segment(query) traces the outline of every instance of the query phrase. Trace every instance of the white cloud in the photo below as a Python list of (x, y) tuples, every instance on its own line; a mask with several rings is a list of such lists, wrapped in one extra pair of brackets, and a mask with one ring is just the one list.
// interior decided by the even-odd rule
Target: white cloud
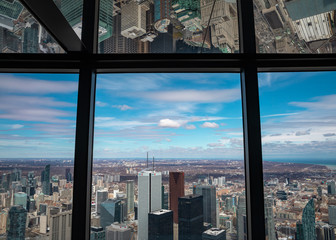
[(111, 107), (116, 108), (117, 108), (121, 110), (121, 111), (125, 111), (128, 110), (133, 109), (133, 108), (129, 106), (124, 104), (125, 105), (114, 105)]
[(202, 125), (203, 128), (218, 128), (219, 126), (217, 123), (213, 122), (204, 122)]
[(18, 124), (14, 124), (13, 126), (12, 124), (12, 129), (19, 129), (24, 127), (24, 125)]
[(103, 107), (109, 105), (107, 103), (99, 101), (96, 101), (96, 106)]
[(168, 128), (179, 128), (181, 125), (182, 124), (178, 122), (170, 119), (161, 119), (159, 122), (158, 126)]
[(185, 127), (187, 130), (191, 130), (196, 129), (196, 126), (191, 124), (190, 125), (186, 125)]
[(60, 93), (69, 93), (77, 91), (78, 87), (78, 83), (73, 81), (56, 81), (40, 80), (23, 77), (10, 75), (2, 75), (0, 81), (0, 92), (13, 93), (20, 93), (37, 94)]
[(208, 90), (200, 91), (202, 90), (183, 90), (167, 91), (145, 92), (139, 92), (136, 97), (139, 97), (158, 101), (173, 102), (186, 102), (203, 103), (226, 102), (233, 102), (240, 99), (240, 89), (237, 88), (235, 89)]

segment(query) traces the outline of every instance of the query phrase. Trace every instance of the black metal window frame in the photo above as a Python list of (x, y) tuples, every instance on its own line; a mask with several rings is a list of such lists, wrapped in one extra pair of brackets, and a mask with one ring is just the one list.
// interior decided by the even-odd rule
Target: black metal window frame
[(234, 54), (97, 54), (97, 37), (99, 9), (99, 0), (83, 0), (83, 23), (82, 40), (78, 38), (52, 0), (21, 0), (22, 3), (67, 52), (67, 54), (0, 54), (0, 72), (18, 73), (22, 72), (55, 73), (79, 73), (79, 80), (76, 127), (74, 185), (73, 200), (72, 239), (90, 240), (91, 189), (91, 181), (93, 154), (94, 117), (96, 82), (96, 74), (101, 73), (121, 73), (200, 72), (235, 72), (241, 74), (241, 90), (243, 119), (245, 176), (246, 186), (247, 224), (248, 240), (258, 240), (265, 239), (263, 180), (258, 81), (258, 72), (320, 71), (336, 71), (336, 54), (256, 54), (255, 33), (253, 9), (253, 0), (237, 0), (239, 29), (240, 53)]

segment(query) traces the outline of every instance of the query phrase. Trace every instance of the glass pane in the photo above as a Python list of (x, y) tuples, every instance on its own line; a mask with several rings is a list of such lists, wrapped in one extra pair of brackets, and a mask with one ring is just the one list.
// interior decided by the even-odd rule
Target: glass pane
[(259, 86), (260, 94), (263, 154), (264, 187), (265, 203), (265, 222), (267, 231), (267, 239), (335, 239), (336, 201), (335, 189), (336, 171), (336, 87), (335, 80), (336, 72), (310, 72), (308, 73), (265, 73), (259, 74)]
[(156, 239), (190, 239), (202, 239), (202, 233), (206, 238), (217, 234), (222, 239), (242, 239), (246, 233), (245, 181), (244, 176), (242, 119), (239, 74), (226, 74), (102, 74), (97, 77), (94, 160), (92, 181), (91, 240), (105, 235), (106, 239), (120, 231), (126, 239)]
[(102, 0), (100, 5), (99, 40), (99, 52), (102, 53), (235, 53), (239, 52), (237, 9), (236, 0), (158, 0), (144, 1), (140, 0), (128, 1), (114, 1)]
[(76, 33), (79, 38), (81, 39), (82, 26), (83, 10), (83, 0), (54, 0), (55, 4), (59, 8), (70, 25)]
[(70, 239), (71, 235), (73, 180), (75, 127), (76, 115), (78, 75), (62, 74), (0, 74), (0, 239)]
[(66, 53), (58, 44), (27, 10), (22, 6), (18, 0), (0, 0), (0, 53)]
[(311, 53), (315, 54), (322, 53), (336, 53), (336, 46), (335, 35), (336, 31), (335, 20), (336, 1), (332, 0), (254, 0), (254, 10), (257, 48), (257, 52), (262, 53)]

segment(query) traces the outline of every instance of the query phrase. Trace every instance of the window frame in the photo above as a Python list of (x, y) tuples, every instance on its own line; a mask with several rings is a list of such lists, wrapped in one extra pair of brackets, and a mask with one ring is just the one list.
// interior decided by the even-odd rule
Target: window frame
[[(97, 54), (97, 36), (99, 9), (99, 0), (83, 0), (83, 27), (80, 51), (75, 50), (78, 46), (72, 48), (73, 32), (67, 31), (66, 36), (59, 36), (64, 32), (57, 27), (58, 19), (53, 19), (47, 14), (40, 14), (47, 8), (57, 10), (52, 0), (45, 0), (46, 5), (32, 4), (35, 1), (21, 0), (22, 4), (30, 11), (61, 45), (68, 50), (68, 54), (0, 54), (0, 72), (21, 73), (37, 72), (42, 73), (79, 73), (79, 81), (77, 109), (74, 173), (74, 184), (72, 224), (72, 239), (90, 239), (91, 185), (93, 143), (96, 78), (96, 73), (118, 73), (203, 72), (235, 72), (241, 74), (242, 105), (244, 140), (244, 153), (248, 240), (255, 240), (265, 239), (263, 178), (258, 83), (258, 72), (325, 71), (336, 71), (336, 54), (256, 54), (253, 0), (237, 0), (239, 31), (240, 53), (236, 54)], [(57, 18), (63, 18), (59, 14)], [(74, 40), (78, 43), (78, 39)]]

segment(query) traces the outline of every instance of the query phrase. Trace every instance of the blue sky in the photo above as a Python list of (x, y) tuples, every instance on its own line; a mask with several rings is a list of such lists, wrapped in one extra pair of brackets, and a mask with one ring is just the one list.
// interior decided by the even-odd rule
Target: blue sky
[[(242, 121), (239, 74), (102, 74), (98, 76), (97, 83), (94, 158), (121, 158), (144, 157), (147, 151), (159, 158), (208, 158), (243, 159)], [(336, 154), (336, 72), (310, 72), (308, 73), (264, 73), (259, 75), (261, 115), (264, 159), (278, 158), (333, 158)], [(73, 158), (74, 146), (78, 75), (72, 74), (0, 74), (0, 158), (22, 157), (53, 158), (60, 157)]]

